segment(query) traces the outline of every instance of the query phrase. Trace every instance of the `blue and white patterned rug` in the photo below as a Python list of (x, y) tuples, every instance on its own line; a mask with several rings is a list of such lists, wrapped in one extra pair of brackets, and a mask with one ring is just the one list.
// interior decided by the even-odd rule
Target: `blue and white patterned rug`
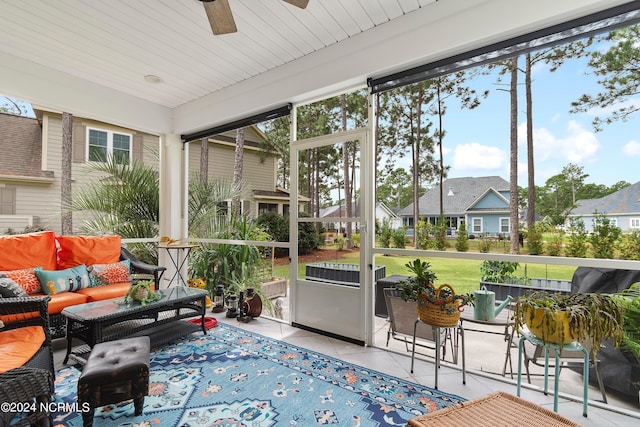
[[(268, 427), (278, 425), (305, 426), (323, 425), (366, 426), (405, 426), (408, 419), (466, 400), (460, 397), (413, 383), (280, 341), (225, 324), (220, 324), (205, 335), (199, 332), (155, 350), (151, 355), (150, 388), (141, 417), (134, 416), (133, 402), (129, 401), (96, 409), (94, 417), (94, 426), (124, 426), (128, 427), (169, 426), (183, 427), (216, 426)], [(66, 367), (56, 374), (56, 405), (61, 411), (54, 414), (54, 426), (82, 426), (82, 416), (77, 410), (76, 394), (79, 371), (73, 367)]]

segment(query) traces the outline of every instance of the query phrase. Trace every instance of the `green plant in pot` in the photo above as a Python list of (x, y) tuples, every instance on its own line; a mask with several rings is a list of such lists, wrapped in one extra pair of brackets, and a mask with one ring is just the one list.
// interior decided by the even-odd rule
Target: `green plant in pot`
[(416, 301), (418, 314), (421, 320), (432, 325), (446, 327), (455, 326), (458, 321), (462, 307), (473, 303), (473, 294), (456, 295), (454, 290), (449, 284), (444, 284), (437, 287), (433, 284), (438, 276), (431, 269), (431, 264), (418, 258), (404, 265), (415, 275), (399, 283), (400, 297), (405, 301)]
[(632, 284), (629, 288), (613, 295), (617, 302), (624, 307), (624, 322), (623, 326), (624, 332), (624, 339), (621, 348), (635, 359), (635, 362), (640, 364), (640, 282)]
[(130, 303), (131, 301), (139, 303), (143, 306), (154, 302), (160, 299), (161, 295), (157, 292), (154, 291), (154, 283), (151, 281), (140, 281), (132, 284), (129, 290), (125, 296), (123, 302), (126, 303)]
[(541, 291), (530, 291), (517, 299), (514, 310), (514, 324), (516, 331), (520, 332), (525, 325), (538, 338), (544, 343), (563, 345), (575, 341), (590, 344), (596, 354), (604, 339), (610, 339), (615, 347), (624, 339), (623, 320), (624, 308), (611, 295), (598, 293), (577, 293), (568, 295), (557, 293), (549, 293)]

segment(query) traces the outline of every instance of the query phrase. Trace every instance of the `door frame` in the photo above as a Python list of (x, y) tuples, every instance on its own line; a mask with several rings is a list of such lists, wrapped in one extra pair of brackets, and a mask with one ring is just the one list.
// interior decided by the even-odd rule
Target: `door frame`
[[(325, 222), (331, 218), (299, 218), (299, 152), (308, 149), (351, 141), (358, 141), (360, 156), (359, 187), (360, 217), (340, 218), (342, 222), (351, 221), (360, 223), (360, 279), (359, 288), (337, 289), (331, 285), (322, 285), (303, 279), (298, 279), (298, 247), (292, 244), (290, 249), (291, 261), (290, 267), (291, 323), (296, 326), (314, 330), (324, 334), (341, 338), (364, 345), (369, 345), (373, 342), (374, 328), (373, 318), (375, 287), (373, 280), (373, 267), (371, 259), (371, 240), (374, 236), (375, 228), (373, 224), (374, 210), (372, 183), (370, 178), (373, 174), (372, 168), (374, 161), (370, 133), (366, 127), (297, 141), (292, 138), (290, 156), (291, 185), (290, 242), (298, 242), (298, 223), (308, 222), (312, 223)], [(329, 307), (329, 301), (332, 295), (345, 299), (345, 304), (352, 304), (345, 307)], [(323, 305), (329, 309), (324, 316), (319, 305)], [(296, 134), (294, 121), (292, 135)], [(309, 295), (316, 304), (310, 304)]]

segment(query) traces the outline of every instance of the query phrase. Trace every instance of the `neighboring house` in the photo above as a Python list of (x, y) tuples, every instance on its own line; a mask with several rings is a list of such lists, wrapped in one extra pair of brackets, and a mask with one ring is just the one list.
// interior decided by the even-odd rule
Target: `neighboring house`
[[(28, 226), (61, 232), (62, 114), (34, 107), (36, 118), (23, 117), (0, 113), (0, 179), (0, 234), (9, 229), (20, 232)], [(72, 191), (100, 177), (87, 168), (87, 163), (101, 161), (110, 155), (123, 162), (138, 160), (158, 168), (159, 136), (80, 117), (73, 117), (72, 144)], [(243, 211), (253, 216), (266, 211), (275, 211), (282, 214), (288, 214), (289, 196), (288, 191), (276, 187), (277, 154), (259, 152), (258, 143), (264, 136), (255, 126), (245, 129), (244, 180)], [(235, 147), (235, 131), (209, 138), (209, 177), (232, 179)], [(191, 142), (189, 149), (189, 167), (191, 172), (199, 171), (200, 164), (200, 142)], [(74, 227), (78, 227), (83, 219), (82, 215), (74, 214)]]
[[(398, 229), (402, 227), (402, 219), (398, 217), (395, 213), (382, 202), (377, 202), (375, 208), (375, 220), (381, 224), (385, 219), (388, 220), (392, 229)], [(336, 218), (347, 217), (346, 204), (336, 205), (326, 208), (320, 209), (320, 218)], [(342, 227), (346, 227), (344, 222), (335, 221), (322, 223), (324, 227), (329, 230), (338, 230)], [(356, 217), (360, 215), (360, 201), (359, 199), (352, 203), (352, 216)], [(359, 232), (359, 224), (356, 223), (354, 232)]]
[(47, 193), (54, 183), (54, 171), (44, 170), (42, 166), (43, 161), (41, 140), (42, 134), (40, 123), (37, 119), (13, 115), (0, 112), (0, 147), (2, 154), (0, 158), (0, 233), (9, 228), (20, 232), (27, 227), (37, 227), (40, 223), (40, 217), (50, 208), (50, 204), (42, 195)]
[[(488, 177), (475, 177), (453, 178), (446, 179), (443, 183), (443, 204), (444, 218), (447, 225), (452, 231), (456, 231), (464, 220), (467, 227), (467, 233), (474, 236), (489, 235), (508, 235), (510, 231), (509, 188), (509, 182), (498, 176), (490, 176)], [(431, 189), (419, 199), (419, 212), (420, 218), (435, 224), (440, 216), (440, 185)], [(403, 218), (405, 226), (413, 229), (413, 202), (399, 211), (398, 215)]]
[[(581, 217), (584, 222), (585, 228), (587, 232), (592, 232), (596, 214), (605, 214), (613, 226), (617, 226), (624, 232), (631, 232), (635, 230), (640, 230), (640, 181), (634, 184), (619, 190), (602, 198), (578, 200), (575, 208), (573, 208), (567, 218), (572, 218)], [(570, 223), (567, 221), (567, 227)]]
[[(243, 176), (243, 188), (241, 212), (249, 216), (254, 217), (266, 212), (274, 212), (288, 217), (290, 207), (289, 203), (290, 197), (289, 191), (277, 186), (277, 173), (278, 157), (275, 152), (266, 151), (260, 148), (265, 139), (264, 135), (257, 126), (250, 126), (245, 128), (244, 135)], [(208, 138), (209, 149), (208, 160), (208, 179), (225, 179), (232, 183), (235, 152), (236, 131), (232, 130)], [(200, 166), (201, 148), (201, 141), (194, 141), (189, 143), (189, 171), (198, 171)], [(304, 211), (304, 205), (309, 199), (301, 196), (299, 210)], [(227, 208), (230, 212), (231, 201), (227, 201)]]

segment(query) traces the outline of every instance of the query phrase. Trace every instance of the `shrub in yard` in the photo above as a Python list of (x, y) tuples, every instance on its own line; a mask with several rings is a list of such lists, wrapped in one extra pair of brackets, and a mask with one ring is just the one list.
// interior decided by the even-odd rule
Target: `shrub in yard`
[(620, 258), (626, 260), (640, 260), (640, 230), (635, 230), (628, 234), (622, 235), (618, 245), (618, 249), (620, 254)]
[(547, 242), (546, 247), (546, 251), (548, 255), (553, 256), (561, 256), (563, 243), (563, 239), (564, 233), (560, 230), (552, 232)]
[(379, 228), (378, 241), (380, 248), (390, 248), (391, 246), (392, 235), (392, 231), (389, 220), (385, 218)]
[[(285, 217), (274, 212), (266, 212), (256, 217), (256, 224), (264, 229), (274, 241), (285, 242), (289, 240), (289, 222)], [(288, 254), (288, 249), (284, 248), (275, 248), (275, 252), (276, 256), (284, 256)]]
[(613, 225), (612, 221), (604, 214), (596, 214), (594, 221), (593, 232), (589, 238), (592, 248), (594, 258), (613, 259), (615, 254), (615, 248), (621, 234), (621, 229), (618, 227)]
[(467, 252), (469, 248), (469, 243), (466, 228), (465, 222), (462, 222), (458, 230), (458, 234), (456, 240), (455, 247), (458, 252)]
[(404, 229), (398, 229), (392, 231), (392, 238), (393, 244), (395, 248), (400, 248), (404, 249), (405, 247), (406, 242), (406, 238)]
[(417, 225), (414, 229), (414, 237), (416, 240), (416, 245), (417, 249), (421, 249), (425, 250), (433, 247), (433, 243), (430, 237), (433, 230), (433, 225), (429, 222), (424, 220), (420, 220)]
[(570, 223), (567, 243), (565, 249), (566, 256), (569, 257), (586, 258), (587, 252), (587, 244), (588, 238), (584, 223), (581, 217), (577, 218), (570, 218)]
[(534, 224), (534, 225), (527, 233), (527, 248), (530, 255), (539, 255), (543, 253), (543, 249), (544, 243), (542, 237), (542, 229), (538, 224)]
[(437, 222), (435, 229), (435, 249), (442, 251), (446, 250), (448, 246), (448, 243), (446, 239), (446, 235), (447, 227), (441, 217)]

